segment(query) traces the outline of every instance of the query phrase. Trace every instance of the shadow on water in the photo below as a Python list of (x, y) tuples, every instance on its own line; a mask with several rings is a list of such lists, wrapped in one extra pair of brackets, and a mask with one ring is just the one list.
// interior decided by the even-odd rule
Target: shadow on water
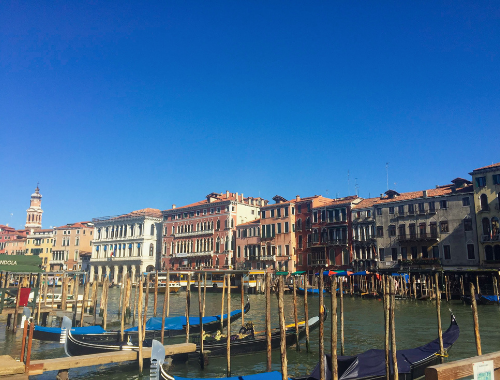
[[(344, 302), (345, 328), (345, 355), (357, 354), (372, 348), (384, 348), (384, 329), (382, 301), (373, 299), (367, 300), (345, 297)], [(399, 300), (396, 306), (396, 333), (398, 349), (410, 348), (425, 344), (437, 337), (437, 325), (435, 303), (427, 301)], [(450, 322), (448, 308), (452, 308), (461, 329), (460, 338), (450, 352), (449, 360), (456, 360), (476, 355), (471, 307), (458, 301), (442, 302), (442, 319), (443, 329), (447, 328)], [(483, 353), (500, 350), (500, 308), (495, 305), (479, 305), (479, 320)], [(136, 363), (125, 363), (69, 370), (71, 379), (131, 379), (140, 378)], [(301, 376), (311, 371), (318, 361), (318, 330), (311, 333), (311, 353), (305, 353), (305, 341), (301, 342), (302, 351), (298, 353), (293, 345), (287, 350), (289, 376)], [(169, 370), (170, 374), (187, 377), (226, 377), (226, 358), (210, 358), (208, 366), (202, 371), (196, 361), (174, 364)], [(233, 356), (231, 360), (232, 375), (241, 375), (266, 371), (266, 353)], [(22, 333), (20, 328), (15, 335), (6, 330), (6, 316), (0, 316), (0, 354), (9, 354), (19, 359)], [(265, 331), (265, 297), (261, 295), (249, 295), (252, 310), (245, 316), (245, 321), (253, 321), (256, 331)], [(33, 359), (64, 357), (64, 349), (57, 343), (33, 341)], [(170, 316), (183, 315), (185, 308), (185, 292), (171, 295)], [(221, 294), (207, 293), (206, 315), (220, 314)], [(110, 319), (118, 320), (117, 307), (119, 296), (119, 289), (110, 289)], [(287, 323), (293, 323), (293, 296), (286, 293), (285, 298)], [(309, 297), (309, 316), (317, 315), (319, 303), (318, 297)], [(272, 327), (278, 326), (277, 298), (272, 295)], [(330, 318), (325, 322), (325, 350), (329, 352)], [(197, 292), (192, 293), (191, 312), (193, 316), (198, 315)], [(280, 370), (279, 350), (273, 350), (273, 370)], [(240, 294), (232, 294), (232, 310), (240, 307)], [(298, 318), (303, 319), (303, 298), (298, 296)], [(54, 379), (55, 373), (47, 373), (42, 375), (29, 377), (35, 379)], [(148, 316), (152, 316), (153, 295), (150, 295)], [(159, 297), (157, 312), (161, 313), (163, 297)], [(325, 305), (330, 310), (330, 298), (325, 296)], [(233, 324), (233, 331), (241, 325), (238, 321)], [(148, 375), (149, 371), (146, 367), (143, 375)]]

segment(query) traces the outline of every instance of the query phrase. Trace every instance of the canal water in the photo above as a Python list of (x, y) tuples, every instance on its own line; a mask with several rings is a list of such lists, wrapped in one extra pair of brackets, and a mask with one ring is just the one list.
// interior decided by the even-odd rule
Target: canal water
[[(364, 300), (358, 298), (344, 297), (345, 355), (353, 355), (374, 348), (384, 349), (384, 323), (382, 302), (374, 299)], [(437, 323), (435, 303), (427, 301), (397, 300), (395, 309), (397, 349), (406, 349), (425, 344), (437, 337)], [(450, 352), (448, 360), (457, 360), (475, 355), (475, 345), (471, 307), (458, 301), (443, 302), (441, 311), (443, 331), (449, 326), (450, 320), (449, 307), (456, 317), (461, 330), (460, 337)], [(496, 305), (479, 305), (479, 321), (483, 354), (500, 350), (500, 308)], [(136, 363), (125, 363), (71, 369), (69, 373), (71, 379), (135, 379), (140, 377)], [(305, 340), (301, 341), (301, 352), (297, 352), (295, 346), (288, 347), (288, 373), (290, 377), (307, 375), (314, 367), (318, 360), (318, 329), (311, 333), (311, 353), (305, 353)], [(226, 377), (226, 358), (210, 358), (208, 366), (202, 371), (196, 361), (185, 363), (174, 363), (169, 370), (169, 374), (186, 377)], [(236, 376), (266, 371), (266, 352), (231, 357), (232, 376)], [(16, 358), (20, 356), (22, 331), (20, 328), (16, 334), (6, 329), (6, 315), (1, 315), (0, 320), (0, 355), (8, 354)], [(245, 316), (245, 321), (252, 321), (257, 332), (265, 330), (265, 295), (249, 295), (251, 309)], [(53, 358), (66, 356), (61, 344), (50, 342), (42, 342), (34, 340), (32, 359)], [(170, 296), (170, 315), (184, 315), (186, 299), (184, 291)], [(206, 316), (220, 314), (221, 294), (207, 293), (206, 308)], [(113, 287), (110, 291), (109, 310), (109, 318), (118, 322), (117, 306), (120, 290)], [(293, 298), (291, 294), (285, 294), (286, 323), (293, 323)], [(309, 316), (318, 315), (319, 298), (309, 297)], [(278, 327), (277, 297), (272, 294), (272, 326)], [(198, 316), (198, 303), (197, 292), (193, 292), (191, 302), (191, 316)], [(330, 317), (325, 323), (325, 350), (329, 353)], [(231, 310), (240, 309), (240, 293), (232, 295)], [(280, 370), (279, 350), (273, 350), (273, 370)], [(34, 379), (55, 379), (55, 372), (30, 377)], [(299, 319), (303, 319), (304, 312), (302, 296), (298, 296)], [(148, 315), (152, 317), (153, 296), (150, 294)], [(232, 332), (237, 331), (241, 325), (239, 320), (232, 324)], [(163, 295), (159, 295), (158, 313), (161, 314)], [(119, 329), (119, 323), (109, 326), (108, 329)], [(325, 304), (329, 310), (330, 298), (326, 296)], [(144, 368), (143, 376), (149, 376), (149, 368)]]

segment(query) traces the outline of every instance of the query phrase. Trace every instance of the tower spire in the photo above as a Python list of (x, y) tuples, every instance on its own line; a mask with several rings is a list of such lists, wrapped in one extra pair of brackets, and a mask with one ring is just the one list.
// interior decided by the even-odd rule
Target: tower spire
[(41, 200), (42, 196), (39, 192), (39, 182), (37, 182), (37, 186), (34, 193), (31, 195), (30, 206), (27, 210), (27, 217), (25, 227), (27, 229), (41, 229), (42, 225), (42, 217), (43, 211), (41, 208)]

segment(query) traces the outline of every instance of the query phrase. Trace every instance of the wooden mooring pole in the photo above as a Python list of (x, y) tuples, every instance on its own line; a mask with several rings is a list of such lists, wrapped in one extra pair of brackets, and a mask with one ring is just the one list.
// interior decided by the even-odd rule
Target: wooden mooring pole
[(465, 303), (465, 295), (464, 284), (464, 280), (463, 276), (460, 276), (460, 281), (461, 293), (461, 297), (462, 303)]
[(470, 289), (472, 305), (473, 318), (474, 326), (474, 331), (476, 346), (477, 355), (479, 356), (482, 355), (481, 340), (479, 330), (478, 315), (475, 290), (474, 285), (471, 281), (470, 285)]
[(164, 338), (165, 322), (167, 305), (169, 301), (169, 273), (167, 270), (167, 279), (166, 288), (164, 296), (164, 300), (162, 310), (162, 316), (161, 335), (161, 343), (164, 344)]
[(308, 291), (307, 293), (308, 287), (307, 274), (304, 274), (304, 312), (306, 324), (305, 323), (306, 339), (306, 352), (309, 352), (310, 350), (309, 330), (309, 326), (307, 322), (309, 320), (308, 315)]
[[(231, 377), (231, 352), (230, 348), (231, 340), (231, 323), (230, 319), (231, 307), (231, 281), (230, 274), (228, 274), (227, 277), (227, 377)], [(243, 315), (243, 311), (242, 309), (242, 313)]]
[(438, 333), (440, 349), (440, 359), (441, 363), (443, 362), (444, 352), (444, 348), (442, 334), (441, 312), (440, 310), (441, 302), (441, 293), (439, 288), (438, 273), (435, 274), (436, 294), (436, 305), (437, 315), (438, 329)]
[(265, 287), (266, 309), (266, 315), (265, 319), (266, 327), (266, 344), (267, 366), (267, 372), (271, 371), (272, 364), (271, 345), (271, 328), (270, 324), (271, 316), (271, 309), (270, 311), (271, 303), (270, 297), (271, 285), (271, 280), (270, 273), (266, 272), (265, 275)]
[(224, 330), (223, 318), (224, 310), (225, 293), (226, 281), (225, 275), (224, 274), (223, 280), (223, 284), (221, 302), (221, 326), (220, 328), (222, 334)]
[(155, 275), (154, 294), (154, 303), (153, 310), (154, 308), (153, 316), (156, 317), (157, 315), (157, 310), (158, 292), (158, 272), (156, 269)]
[(345, 353), (344, 346), (344, 310), (343, 289), (343, 278), (339, 276), (339, 283), (340, 303), (340, 329), (341, 349), (341, 355), (344, 356), (344, 351)]
[(149, 295), (150, 285), (150, 273), (148, 273), (146, 279), (144, 293), (145, 293), (144, 308), (143, 326), (143, 331), (145, 331), (146, 327), (147, 316), (148, 312)]
[(335, 274), (331, 278), (331, 289), (330, 287), (331, 295), (331, 350), (331, 364), (332, 380), (338, 380), (338, 373), (337, 350), (337, 328), (338, 330), (337, 321), (337, 299), (336, 286), (337, 282)]
[[(286, 332), (284, 310), (284, 296), (283, 298), (284, 290), (284, 278), (280, 274), (278, 283), (279, 283), (278, 307), (279, 313), (280, 337), (280, 348), (281, 366), (282, 380), (288, 380), (287, 367), (286, 337)], [(323, 378), (319, 380), (324, 380)]]
[(201, 275), (202, 274), (198, 273), (198, 296), (199, 314), (200, 346), (200, 355), (199, 360), (201, 368), (202, 369), (204, 369), (205, 360), (204, 357), (204, 341), (203, 336), (204, 338), (203, 323), (203, 311), (202, 300), (201, 279)]
[[(186, 308), (185, 312), (186, 320), (186, 343), (189, 343), (190, 325), (189, 317), (190, 311), (190, 306), (191, 292), (190, 288), (191, 282), (191, 274), (189, 273), (187, 277), (186, 299)], [(221, 318), (222, 320), (222, 315)]]
[(82, 303), (81, 314), (80, 319), (80, 323), (79, 324), (81, 328), (83, 325), (83, 321), (86, 307), (88, 302), (90, 286), (90, 281), (89, 283), (88, 277), (84, 288), (84, 293)]
[(126, 301), (128, 286), (127, 281), (129, 280), (127, 274), (128, 273), (125, 273), (122, 278), (123, 298), (121, 308), (121, 324), (120, 337), (120, 341), (123, 342), (124, 340), (124, 327), (125, 323), (126, 307)]
[(241, 297), (240, 301), (242, 313), (241, 316), (241, 323), (243, 327), (244, 325), (244, 287), (244, 283), (243, 285), (244, 277), (242, 273), (240, 280), (240, 291)]
[[(293, 279), (293, 298), (294, 314), (295, 332), (295, 336), (296, 350), (300, 352), (299, 335), (299, 326), (298, 322), (297, 303), (296, 284), (296, 280), (294, 276)], [(305, 321), (306, 325), (309, 321)]]
[(393, 380), (399, 380), (398, 370), (397, 355), (396, 343), (395, 320), (395, 282), (391, 275), (389, 276), (390, 286), (390, 295), (391, 299), (390, 306), (390, 314), (391, 336), (391, 349), (392, 353), (393, 375)]
[(319, 351), (320, 373), (320, 380), (325, 380), (325, 371), (324, 348), (324, 293), (323, 295), (324, 286), (323, 271), (320, 269), (318, 286), (319, 296)]
[(141, 273), (138, 288), (138, 301), (137, 305), (138, 315), (138, 341), (139, 348), (138, 359), (139, 369), (140, 373), (142, 373), (143, 367), (143, 355), (142, 351), (143, 345), (143, 340), (142, 317), (142, 300), (143, 278)]
[(102, 302), (103, 308), (103, 313), (102, 317), (103, 319), (102, 323), (103, 329), (106, 329), (107, 323), (108, 300), (109, 286), (109, 277), (106, 277), (104, 281), (102, 295), (101, 295), (103, 303)]
[(384, 310), (385, 332), (385, 360), (386, 376), (386, 380), (390, 380), (390, 347), (389, 349), (390, 343), (390, 322), (389, 311), (390, 307), (389, 305), (390, 301), (389, 296), (390, 298), (389, 292), (387, 275), (383, 275), (383, 288)]
[(167, 267), (167, 272), (166, 289), (166, 293), (165, 297), (166, 297), (167, 308), (166, 312), (166, 316), (169, 317), (169, 311), (170, 307), (169, 303), (170, 297), (169, 298), (170, 288), (170, 273), (168, 268)]

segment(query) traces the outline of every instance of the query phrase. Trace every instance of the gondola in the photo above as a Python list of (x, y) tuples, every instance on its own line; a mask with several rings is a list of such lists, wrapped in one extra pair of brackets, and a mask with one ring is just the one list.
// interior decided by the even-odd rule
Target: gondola
[[(475, 296), (477, 304), (486, 305), (498, 304), (498, 300), (497, 296), (492, 295), (488, 295), (476, 294)], [(463, 301), (470, 305), (472, 303), (471, 298), (470, 296), (465, 296), (461, 299), (463, 299)]]
[[(120, 342), (121, 331), (107, 331), (99, 326), (87, 326), (85, 327), (71, 327), (71, 334), (78, 340), (90, 342), (105, 342), (116, 343)], [(186, 334), (185, 333), (186, 318), (182, 316), (166, 318), (164, 334), (165, 337), (172, 337)], [(61, 336), (61, 327), (49, 327), (35, 326), (33, 337), (35, 339), (49, 341), (59, 341), (63, 343)], [(146, 339), (152, 339), (159, 338), (161, 334), (162, 317), (152, 317), (146, 323)], [(203, 317), (204, 331), (209, 332), (214, 332), (221, 327), (221, 315)], [(137, 343), (137, 326), (124, 330), (125, 340)], [(199, 317), (190, 317), (190, 333), (195, 333), (199, 332)], [(241, 318), (241, 310), (232, 311), (230, 318), (231, 322)], [(245, 315), (250, 309), (250, 304), (247, 300), (244, 310)], [(223, 314), (223, 325), (227, 326), (227, 314)]]
[[(239, 333), (231, 336), (231, 355), (247, 354), (253, 352), (265, 351), (267, 347), (267, 339), (264, 331), (261, 333), (255, 334), (252, 323), (251, 322), (240, 328)], [(227, 336), (204, 337), (204, 350), (211, 357), (225, 356), (227, 352)], [(180, 360), (184, 361), (187, 359), (199, 359), (199, 336), (192, 340), (197, 345), (197, 351), (194, 353), (175, 355), (171, 358), (175, 361)], [(296, 339), (295, 334), (295, 324), (286, 326), (286, 345), (289, 346), (295, 343)], [(271, 333), (271, 349), (280, 348), (280, 333), (278, 328)], [(312, 331), (319, 326), (319, 317), (316, 316), (309, 319), (309, 330)], [(299, 340), (303, 339), (306, 333), (304, 321), (299, 324)], [(327, 310), (325, 307), (324, 320), (327, 318)]]
[[(385, 369), (385, 350), (374, 349), (355, 356), (338, 356), (338, 380), (382, 380), (386, 378)], [(397, 351), (398, 372), (400, 380), (412, 380), (424, 376), (426, 367), (440, 363), (439, 350), (439, 339), (436, 339), (425, 345), (411, 349)], [(185, 378), (172, 376), (166, 373), (162, 366), (165, 355), (164, 347), (157, 341), (152, 341), (151, 379), (166, 380), (188, 380)], [(443, 333), (443, 344), (446, 353), (459, 337), (459, 326), (452, 314), (450, 327)], [(236, 380), (280, 380), (282, 375), (278, 372), (267, 373), (229, 378)], [(324, 380), (332, 380), (330, 356), (325, 355), (323, 360), (326, 362)], [(320, 367), (319, 362), (312, 373), (304, 379), (320, 379)], [(211, 380), (209, 379), (198, 379), (193, 378), (189, 380)]]
[[(307, 288), (307, 294), (310, 295), (319, 295), (319, 290), (315, 288)], [(301, 287), (297, 287), (297, 294), (302, 295), (304, 295), (306, 290), (305, 289)], [(325, 294), (328, 292), (324, 289), (323, 288), (323, 293)]]

